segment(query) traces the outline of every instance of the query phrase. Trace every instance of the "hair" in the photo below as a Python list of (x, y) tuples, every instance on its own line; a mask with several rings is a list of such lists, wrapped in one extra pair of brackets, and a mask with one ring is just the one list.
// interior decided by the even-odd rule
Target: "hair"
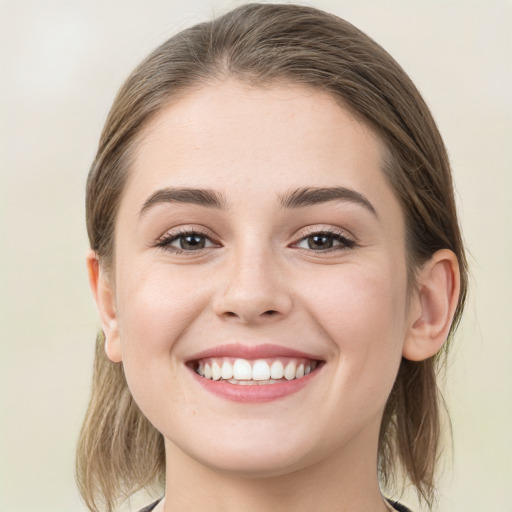
[[(117, 210), (129, 175), (132, 157), (145, 126), (173, 97), (199, 86), (231, 78), (262, 87), (275, 83), (292, 83), (327, 92), (377, 133), (385, 145), (383, 171), (401, 204), (406, 226), (407, 265), (413, 284), (415, 271), (438, 250), (444, 248), (452, 250), (458, 258), (461, 290), (450, 332), (450, 339), (461, 317), (467, 290), (467, 265), (456, 212), (449, 160), (441, 136), (426, 104), (407, 74), (383, 48), (351, 24), (333, 15), (305, 6), (270, 4), (247, 4), (210, 22), (198, 24), (175, 35), (152, 52), (132, 73), (119, 91), (107, 118), (87, 181), (86, 202), (87, 227), (90, 244), (105, 269), (111, 268), (115, 252), (114, 237)], [(77, 454), (76, 472), (79, 489), (88, 507), (96, 512), (100, 501), (110, 512), (119, 500), (144, 487), (163, 482), (165, 477), (165, 455), (162, 435), (150, 424), (133, 400), (124, 375), (122, 363), (114, 364), (105, 355), (103, 336), (100, 332), (97, 339), (91, 400), (80, 435)], [(437, 383), (438, 374), (445, 361), (448, 342), (442, 352), (425, 361), (413, 362), (403, 358), (382, 419), (378, 448), (380, 481), (386, 490), (394, 489), (399, 475), (413, 484), (421, 498), (431, 507), (435, 496), (435, 471), (440, 451), (443, 402)]]

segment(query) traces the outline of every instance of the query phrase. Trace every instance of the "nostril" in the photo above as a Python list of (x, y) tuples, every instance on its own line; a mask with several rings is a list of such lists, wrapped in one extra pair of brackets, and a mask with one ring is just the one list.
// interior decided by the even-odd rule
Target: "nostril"
[[(268, 310), (264, 312), (263, 311), (262, 315), (267, 316), (273, 316), (277, 314), (278, 314), (278, 312), (274, 310)], [(237, 313), (230, 311), (226, 311), (225, 314), (226, 316), (233, 317), (238, 317)]]

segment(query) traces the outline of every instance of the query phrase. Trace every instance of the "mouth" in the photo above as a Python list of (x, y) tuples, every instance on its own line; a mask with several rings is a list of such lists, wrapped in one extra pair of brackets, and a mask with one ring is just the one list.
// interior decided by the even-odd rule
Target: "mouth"
[(236, 385), (268, 385), (301, 379), (308, 375), (318, 367), (319, 361), (306, 358), (276, 358), (252, 360), (240, 358), (218, 357), (214, 358), (203, 358), (192, 363), (192, 367), (196, 374), (203, 378), (215, 381), (224, 381)]
[(249, 346), (237, 344), (222, 345), (200, 353), (186, 361), (186, 365), (197, 382), (206, 390), (216, 395), (230, 400), (246, 402), (264, 402), (284, 397), (303, 389), (319, 372), (325, 362), (317, 357), (283, 347), (272, 345)]

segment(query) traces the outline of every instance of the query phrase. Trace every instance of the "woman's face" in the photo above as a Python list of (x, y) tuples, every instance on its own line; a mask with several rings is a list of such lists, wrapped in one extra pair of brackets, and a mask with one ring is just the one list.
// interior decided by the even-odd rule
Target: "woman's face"
[(165, 437), (167, 450), (189, 457), (213, 469), (256, 475), (285, 473), (345, 454), (365, 452), (374, 464), (381, 415), (396, 376), (409, 324), (403, 214), (381, 170), (382, 145), (374, 133), (337, 104), (330, 95), (293, 85), (251, 88), (233, 80), (197, 89), (170, 103), (145, 129), (118, 212), (115, 243), (114, 284), (107, 351), (112, 360), (122, 360), (129, 386), (141, 410)]

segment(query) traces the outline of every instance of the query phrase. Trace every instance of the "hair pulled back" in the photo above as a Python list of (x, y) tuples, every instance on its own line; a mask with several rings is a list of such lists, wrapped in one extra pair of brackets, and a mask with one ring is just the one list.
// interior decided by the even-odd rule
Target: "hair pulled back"
[[(203, 84), (234, 78), (260, 87), (277, 81), (294, 83), (326, 91), (367, 124), (381, 137), (386, 149), (383, 171), (401, 204), (406, 224), (406, 239), (410, 280), (414, 287), (414, 272), (440, 248), (451, 249), (458, 258), (461, 276), (461, 292), (450, 335), (460, 320), (467, 289), (467, 266), (456, 213), (449, 162), (442, 139), (426, 104), (405, 72), (383, 48), (351, 24), (335, 16), (309, 7), (273, 4), (250, 4), (238, 8), (211, 22), (199, 24), (181, 32), (161, 45), (134, 70), (118, 93), (105, 124), (87, 183), (86, 202), (87, 229), (91, 247), (96, 251), (102, 265), (109, 269), (115, 257), (114, 236), (117, 211), (130, 170), (130, 162), (144, 127), (173, 96)], [(91, 510), (98, 510), (98, 499), (111, 511), (118, 500), (141, 488), (163, 480), (165, 471), (163, 438), (142, 414), (133, 400), (124, 377), (122, 363), (114, 364), (106, 358), (102, 334), (97, 339), (92, 395), (79, 441), (77, 461), (77, 480), (81, 494)], [(434, 498), (434, 472), (440, 448), (440, 416), (444, 405), (435, 379), (443, 359), (440, 354), (425, 361), (415, 362), (403, 359), (382, 420), (379, 444), (379, 469), (383, 486), (392, 486), (397, 474), (404, 475), (416, 488), (420, 496), (431, 506)]]

